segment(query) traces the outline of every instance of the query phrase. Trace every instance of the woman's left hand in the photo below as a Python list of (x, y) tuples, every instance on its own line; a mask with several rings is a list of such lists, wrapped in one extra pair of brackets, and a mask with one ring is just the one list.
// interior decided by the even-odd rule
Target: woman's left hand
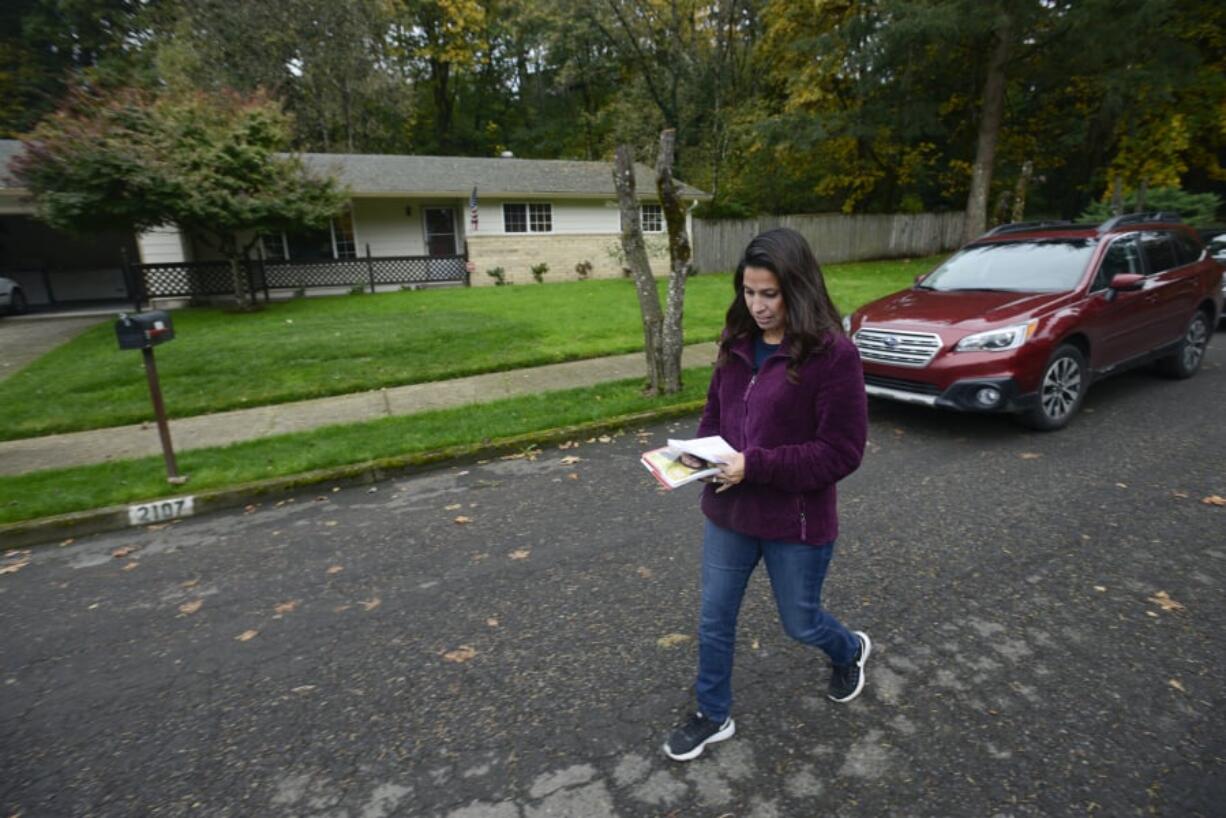
[(731, 457), (729, 462), (721, 466), (719, 474), (715, 476), (715, 482), (721, 485), (715, 491), (721, 492), (740, 483), (744, 477), (745, 460), (742, 453), (735, 453)]

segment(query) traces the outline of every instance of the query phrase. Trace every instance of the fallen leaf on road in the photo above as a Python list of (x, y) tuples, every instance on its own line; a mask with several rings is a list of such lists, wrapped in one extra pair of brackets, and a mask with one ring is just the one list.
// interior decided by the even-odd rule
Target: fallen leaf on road
[(644, 566), (639, 566), (637, 569), (637, 573), (640, 577), (645, 579), (649, 579), (653, 577), (653, 572), (648, 568)]
[(477, 651), (473, 647), (466, 645), (461, 645), (457, 648), (443, 653), (442, 657), (447, 661), (458, 663), (463, 663), (469, 661), (477, 655)]
[(314, 685), (302, 685), (291, 689), (291, 692), (298, 694), (304, 694), (314, 690), (317, 687)]
[(326, 496), (319, 496), (315, 497), (315, 501), (318, 502), (327, 500)]
[(558, 445), (558, 449), (563, 450), (576, 448), (580, 445), (574, 441), (567, 441)]
[(73, 544), (76, 540), (73, 538), (68, 538), (61, 542), (60, 546), (65, 546)]
[(1189, 497), (1188, 493), (1183, 491), (1173, 490), (1172, 495), (1177, 498), (1184, 499)]
[(499, 619), (492, 617), (486, 619), (487, 626), (492, 627), (499, 627)]
[(1170, 598), (1167, 592), (1160, 591), (1147, 599), (1158, 605), (1165, 611), (1178, 611), (1186, 609), (1182, 604)]
[(751, 650), (759, 650), (761, 646), (759, 639), (753, 639), (751, 643)]
[(468, 524), (472, 522), (471, 518), (461, 515), (454, 518), (454, 522), (459, 525), (463, 525)]
[(1100, 585), (1095, 585), (1094, 590), (1098, 592), (1103, 593), (1107, 591), (1107, 587)]
[(326, 570), (326, 574), (333, 575), (341, 572), (345, 569), (340, 565), (332, 565)]
[(138, 567), (140, 563), (138, 561), (132, 560), (127, 563), (123, 566), (122, 570), (127, 571), (131, 571)]
[(200, 582), (199, 578), (188, 580), (180, 583), (180, 586), (184, 588), (190, 588), (195, 586)]
[(203, 604), (203, 598), (197, 598), (197, 599), (184, 603), (179, 606), (179, 611), (184, 614), (192, 614), (199, 610)]
[(571, 480), (576, 480), (576, 481), (580, 479), (578, 473), (567, 473), (567, 478)]
[(603, 444), (612, 443), (613, 438), (607, 435), (603, 435), (596, 437), (597, 441)]
[(1121, 482), (1117, 482), (1114, 486), (1121, 488), (1128, 488), (1127, 484)]
[(274, 607), (275, 614), (283, 614), (293, 612), (296, 608), (298, 601), (296, 600), (292, 600), (278, 604)]
[(459, 509), (463, 507), (463, 503), (452, 503), (445, 506), (445, 510), (451, 511)]
[(14, 574), (28, 565), (29, 561), (22, 561), (0, 567), (0, 575), (7, 574)]
[(1226, 506), (1226, 498), (1216, 495), (1211, 495), (1202, 499), (1202, 504), (1217, 506)]
[(168, 527), (169, 523), (162, 523), (158, 524), (152, 524), (145, 527), (145, 531), (154, 532), (159, 531)]
[(564, 465), (571, 465), (580, 462), (583, 459), (578, 456), (572, 455), (561, 458), (560, 463)]
[(342, 490), (340, 486), (335, 486), (333, 487), (332, 488), (332, 493), (336, 493)]
[(115, 558), (121, 558), (130, 554), (136, 550), (135, 546), (128, 545), (117, 548), (112, 551), (112, 556)]
[(235, 637), (236, 640), (244, 642), (249, 641), (257, 635), (259, 631), (254, 629), (249, 629)]
[(692, 637), (686, 634), (676, 633), (671, 633), (662, 637), (657, 640), (657, 645), (662, 648), (672, 648), (691, 641)]
[(349, 610), (352, 606), (346, 604), (337, 606), (333, 609), (335, 613), (340, 613)]
[(374, 597), (370, 599), (361, 601), (359, 603), (366, 611), (370, 611), (380, 606), (382, 600), (378, 597)]
[(339, 523), (335, 520), (328, 520), (323, 523), (325, 527), (336, 527)]
[(1170, 686), (1182, 692), (1186, 693), (1186, 690), (1182, 684), (1178, 679), (1173, 678), (1168, 681), (1168, 683)]
[(1039, 453), (1031, 452), (1024, 452), (1019, 454), (1020, 459), (1027, 460), (1033, 460), (1041, 458), (1043, 456)]
[(253, 504), (249, 504), (244, 507), (244, 513), (249, 514), (255, 512), (257, 508), (257, 506)]
[(1146, 615), (1152, 618), (1158, 618), (1159, 615), (1153, 611), (1146, 610)]
[(508, 554), (508, 557), (513, 560), (522, 560), (528, 558), (530, 554), (530, 549), (520, 549), (514, 550)]

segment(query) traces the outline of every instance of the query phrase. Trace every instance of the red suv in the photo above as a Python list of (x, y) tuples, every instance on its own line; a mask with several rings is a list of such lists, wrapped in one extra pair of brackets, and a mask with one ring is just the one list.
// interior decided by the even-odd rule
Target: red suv
[(965, 247), (910, 288), (865, 305), (843, 320), (845, 328), (857, 345), (863, 361), (867, 391), (871, 396), (967, 411), (1014, 413), (1030, 427), (1049, 431), (1064, 426), (1077, 411), (1092, 380), (1140, 363), (1157, 361), (1171, 377), (1186, 378), (1196, 373), (1223, 307), (1223, 266), (1206, 253), (1197, 233), (1182, 224), (1176, 213), (1148, 213), (1117, 216), (1098, 226), (1060, 222), (1015, 223), (999, 226)]

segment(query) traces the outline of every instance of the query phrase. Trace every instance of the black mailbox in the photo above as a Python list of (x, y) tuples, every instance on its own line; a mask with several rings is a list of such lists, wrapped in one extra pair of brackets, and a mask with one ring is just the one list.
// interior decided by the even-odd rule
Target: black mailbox
[(144, 349), (158, 345), (174, 338), (173, 324), (170, 315), (165, 311), (156, 310), (137, 314), (120, 314), (115, 328), (120, 349)]

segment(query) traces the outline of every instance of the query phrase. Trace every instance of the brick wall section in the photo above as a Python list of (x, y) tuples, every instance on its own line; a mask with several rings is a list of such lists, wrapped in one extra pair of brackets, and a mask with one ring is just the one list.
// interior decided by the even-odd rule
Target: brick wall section
[[(613, 254), (612, 248), (620, 248), (620, 237), (615, 234), (559, 234), (499, 235), (471, 235), (467, 237), (469, 257), (477, 270), (470, 276), (473, 287), (494, 285), (494, 280), (485, 271), (494, 267), (503, 267), (507, 281), (518, 285), (534, 283), (530, 267), (543, 262), (550, 268), (543, 279), (547, 282), (577, 280), (575, 265), (585, 260), (592, 263), (590, 278), (616, 278), (622, 276), (621, 264)], [(667, 275), (669, 266), (666, 240), (663, 236), (649, 235), (646, 240), (653, 273), (657, 276)]]

